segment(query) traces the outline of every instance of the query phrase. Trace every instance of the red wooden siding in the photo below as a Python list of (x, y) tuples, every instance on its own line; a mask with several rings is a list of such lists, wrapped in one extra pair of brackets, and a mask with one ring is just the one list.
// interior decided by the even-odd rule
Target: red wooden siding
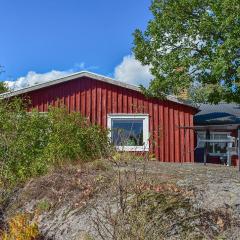
[(41, 112), (48, 111), (49, 105), (58, 106), (63, 103), (68, 107), (69, 111), (79, 111), (85, 116), (89, 118), (91, 122), (99, 124), (106, 128), (107, 124), (107, 114), (114, 113), (149, 113), (150, 151), (159, 161), (170, 162), (194, 162), (194, 134), (193, 130), (184, 130), (179, 126), (193, 126), (193, 115), (196, 113), (194, 108), (169, 101), (162, 101), (155, 99), (148, 99), (139, 92), (107, 83), (84, 77), (83, 78), (70, 81), (30, 92), (28, 94), (32, 102), (32, 108), (36, 108)]

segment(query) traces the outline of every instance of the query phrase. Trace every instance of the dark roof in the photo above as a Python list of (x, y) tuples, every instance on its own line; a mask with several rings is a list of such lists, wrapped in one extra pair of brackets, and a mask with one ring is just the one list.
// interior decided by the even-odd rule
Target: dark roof
[(200, 112), (197, 113), (194, 117), (194, 124), (197, 125), (215, 125), (236, 124), (240, 124), (240, 105), (232, 103), (229, 104), (225, 103), (220, 103), (216, 105), (206, 104), (201, 104), (199, 108)]

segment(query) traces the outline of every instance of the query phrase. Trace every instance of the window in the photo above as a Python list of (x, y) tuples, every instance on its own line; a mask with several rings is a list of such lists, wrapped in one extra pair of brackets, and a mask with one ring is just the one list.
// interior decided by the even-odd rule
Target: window
[[(214, 142), (208, 144), (208, 150), (209, 154), (216, 155), (223, 155), (227, 153), (228, 143), (226, 142)], [(225, 140), (229, 139), (230, 133), (228, 132), (210, 132), (210, 140)], [(198, 146), (199, 147), (203, 147), (205, 146), (205, 142), (201, 142), (201, 140), (206, 140), (206, 132), (197, 132)]]
[(197, 144), (198, 142), (197, 147), (200, 148), (204, 148), (205, 144), (205, 142), (201, 142), (201, 140), (205, 140), (206, 138), (206, 132), (197, 132)]
[(149, 145), (148, 141), (149, 137), (149, 116), (145, 114), (109, 114), (108, 117), (108, 127), (110, 130), (110, 136), (112, 143), (116, 146), (118, 150), (123, 151), (149, 151)]
[[(227, 152), (228, 143), (226, 142), (217, 142), (215, 143), (209, 143), (209, 148), (208, 150), (210, 154), (226, 154)], [(210, 135), (210, 140), (225, 140), (229, 138), (230, 134), (225, 132), (211, 132)]]

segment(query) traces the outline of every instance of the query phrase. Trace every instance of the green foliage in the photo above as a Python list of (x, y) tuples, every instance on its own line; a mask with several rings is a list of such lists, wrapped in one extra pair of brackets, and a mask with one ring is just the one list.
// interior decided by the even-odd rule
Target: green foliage
[(51, 203), (45, 199), (46, 200), (43, 200), (39, 202), (38, 202), (37, 206), (37, 210), (41, 212), (39, 213), (49, 211), (51, 208)]
[(78, 160), (86, 161), (93, 160), (97, 158), (102, 157), (105, 153), (104, 149), (108, 148), (108, 142), (107, 131), (96, 125), (91, 125), (88, 120), (82, 117), (80, 113), (76, 112), (69, 114), (66, 108), (52, 108), (49, 113), (48, 117), (50, 122), (50, 131), (49, 140), (46, 148), (44, 151), (44, 157), (54, 165), (61, 165), (67, 161), (80, 161)]
[[(198, 101), (206, 101), (216, 103), (222, 100), (240, 102), (239, 94), (240, 92), (240, 20), (239, 16), (240, 8), (240, 2), (237, 0), (181, 0), (177, 1), (173, 0), (153, 0), (151, 7), (153, 18), (149, 21), (147, 29), (143, 32), (137, 29), (134, 34), (135, 42), (134, 52), (137, 59), (141, 61), (144, 65), (150, 65), (154, 79), (152, 80), (148, 89), (144, 89), (145, 93), (153, 96), (162, 97), (163, 93), (179, 95), (184, 90), (188, 89), (193, 97)], [(195, 98), (193, 90), (197, 90), (197, 95)]]
[(0, 101), (0, 179), (3, 186), (11, 184), (15, 185), (17, 183), (23, 182), (32, 177), (44, 174), (50, 168), (62, 166), (67, 163), (76, 163), (93, 160), (105, 156), (107, 151), (105, 151), (109, 144), (107, 135), (107, 131), (97, 126), (91, 124), (78, 113), (69, 113), (65, 108), (51, 108), (48, 114), (44, 114), (34, 111), (30, 113), (26, 113), (26, 104), (17, 98), (8, 102), (4, 101)]
[(0, 83), (0, 94), (6, 92), (10, 91), (9, 90), (9, 89), (6, 84), (7, 83), (1, 82)]
[[(0, 94), (6, 92), (10, 91), (9, 90), (9, 89), (6, 83), (4, 82), (0, 82)], [(4, 73), (3, 66), (0, 65), (0, 75), (3, 71)]]
[(46, 147), (49, 135), (47, 130), (48, 126), (48, 121), (44, 116), (36, 112), (29, 114), (25, 111), (25, 107), (21, 100), (16, 98), (9, 102), (2, 101), (0, 104), (0, 158), (2, 169), (1, 175), (2, 181), (5, 180), (12, 182), (18, 181), (22, 181), (34, 175), (42, 174), (45, 170), (46, 166), (40, 159), (43, 149)]
[(25, 214), (20, 214), (22, 215), (18, 215), (9, 220), (8, 225), (9, 230), (4, 232), (0, 234), (0, 239), (5, 240), (37, 240), (42, 239), (38, 226), (35, 222), (33, 223), (32, 223), (30, 218), (29, 215)]

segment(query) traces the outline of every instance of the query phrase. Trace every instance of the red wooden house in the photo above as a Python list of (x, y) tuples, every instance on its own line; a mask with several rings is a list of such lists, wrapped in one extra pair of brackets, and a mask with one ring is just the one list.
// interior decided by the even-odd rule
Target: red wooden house
[[(193, 121), (193, 116), (198, 110), (190, 104), (183, 102), (172, 96), (166, 96), (166, 100), (161, 100), (154, 98), (148, 98), (143, 95), (138, 87), (114, 80), (110, 78), (87, 72), (81, 72), (63, 78), (19, 90), (10, 93), (6, 93), (3, 97), (12, 97), (14, 96), (29, 97), (31, 101), (31, 106), (29, 111), (34, 108), (41, 112), (47, 112), (50, 105), (55, 106), (59, 106), (60, 101), (71, 111), (77, 111), (88, 118), (92, 122), (111, 129), (111, 140), (117, 146), (119, 150), (134, 151), (149, 151), (157, 160), (165, 162), (194, 162), (194, 140)], [(120, 128), (127, 134), (131, 128), (132, 134), (128, 135), (128, 139), (123, 143), (126, 145), (120, 145), (119, 140), (120, 139), (119, 132), (113, 129)], [(181, 128), (185, 126), (190, 128)]]

